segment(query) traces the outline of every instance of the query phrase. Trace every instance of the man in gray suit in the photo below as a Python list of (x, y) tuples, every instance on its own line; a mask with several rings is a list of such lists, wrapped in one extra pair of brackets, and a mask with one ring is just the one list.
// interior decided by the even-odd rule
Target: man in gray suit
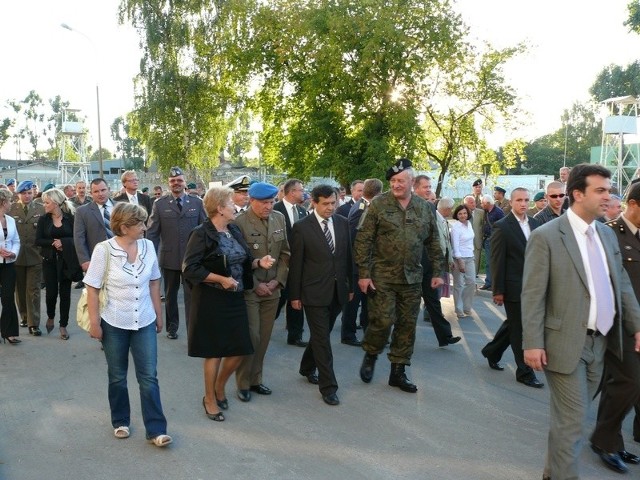
[(74, 224), (74, 243), (79, 262), (82, 268), (85, 273), (89, 267), (92, 252), (96, 244), (114, 236), (109, 226), (110, 216), (114, 205), (109, 196), (109, 188), (106, 182), (103, 178), (96, 178), (90, 182), (90, 194), (93, 201), (76, 209)]
[(578, 460), (584, 441), (588, 408), (602, 377), (604, 353), (607, 348), (618, 357), (622, 357), (622, 335), (635, 336), (635, 351), (640, 353), (640, 309), (627, 274), (622, 265), (619, 245), (611, 229), (595, 219), (603, 215), (610, 195), (610, 171), (600, 165), (582, 164), (572, 168), (567, 185), (570, 207), (565, 215), (543, 225), (532, 232), (526, 249), (522, 295), (523, 343), (525, 363), (535, 370), (545, 369), (550, 392), (550, 429), (546, 464), (543, 479), (579, 479)]
[[(167, 338), (172, 339), (178, 339), (179, 316), (177, 299), (179, 287), (182, 282), (182, 263), (188, 239), (192, 230), (206, 219), (206, 214), (201, 199), (187, 195), (185, 191), (186, 183), (182, 170), (178, 167), (172, 167), (169, 176), (169, 184), (170, 194), (157, 198), (152, 207), (152, 212), (148, 222), (147, 238), (153, 242), (159, 257), (159, 265), (162, 269), (164, 282)], [(188, 320), (190, 305), (190, 288), (183, 283), (185, 314)]]

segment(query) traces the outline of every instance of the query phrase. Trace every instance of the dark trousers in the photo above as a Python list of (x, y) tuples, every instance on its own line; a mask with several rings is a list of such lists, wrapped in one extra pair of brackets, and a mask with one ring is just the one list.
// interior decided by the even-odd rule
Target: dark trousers
[(59, 325), (66, 328), (68, 324), (71, 301), (71, 280), (64, 278), (59, 281), (58, 265), (56, 260), (44, 260), (42, 266), (43, 275), (46, 291), (45, 299), (46, 303), (47, 316), (50, 320), (55, 318), (56, 307), (58, 295), (60, 296), (60, 318)]
[(489, 360), (495, 362), (499, 362), (505, 350), (511, 346), (516, 364), (516, 379), (523, 380), (532, 378), (536, 375), (531, 368), (524, 362), (524, 358), (522, 346), (522, 335), (521, 302), (507, 302), (504, 305), (507, 317), (496, 333), (493, 340), (486, 345), (482, 350), (482, 355)]
[(338, 387), (333, 368), (333, 358), (330, 337), (336, 319), (342, 308), (337, 300), (337, 296), (334, 292), (333, 300), (329, 306), (304, 306), (310, 333), (309, 342), (303, 354), (299, 371), (306, 375), (310, 374), (318, 370), (319, 390), (325, 396), (336, 392)]
[(621, 432), (622, 424), (626, 416), (635, 405), (636, 409), (636, 418), (634, 424), (634, 438), (639, 438), (637, 429), (638, 419), (637, 412), (640, 405), (640, 357), (634, 350), (634, 338), (624, 335), (623, 340), (623, 357), (622, 362), (608, 350), (605, 354), (604, 372), (596, 426), (591, 437), (591, 443), (607, 452), (614, 452), (626, 450)]
[(302, 339), (302, 335), (304, 330), (304, 315), (303, 310), (296, 310), (292, 308), (289, 300), (288, 289), (286, 286), (281, 292), (281, 296), (278, 304), (278, 308), (276, 314), (276, 319), (280, 314), (282, 308), (286, 303), (286, 327), (288, 332), (287, 341), (291, 343)]
[(190, 312), (191, 289), (187, 283), (183, 282), (182, 273), (180, 270), (165, 269), (163, 271), (165, 299), (166, 327), (166, 332), (177, 332), (179, 325), (179, 318), (178, 303), (177, 299), (180, 286), (182, 283), (183, 287), (186, 320), (185, 323), (188, 329), (189, 310)]
[(18, 316), (14, 297), (16, 281), (16, 273), (14, 263), (0, 263), (0, 280), (1, 294), (0, 299), (2, 307), (2, 311), (0, 315), (0, 331), (2, 338), (14, 337), (19, 335)]
[(422, 288), (422, 295), (427, 313), (431, 321), (433, 329), (440, 346), (448, 345), (448, 339), (452, 337), (452, 330), (450, 324), (443, 315), (440, 300), (440, 294), (438, 289), (431, 288), (431, 275), (423, 277), (421, 288)]
[(342, 311), (341, 340), (357, 340), (356, 336), (357, 326), (356, 319), (357, 321), (358, 308), (361, 307), (360, 314), (360, 324), (364, 331), (368, 324), (368, 318), (367, 297), (363, 294), (358, 286), (357, 277), (354, 277), (354, 294), (352, 300), (345, 304)]

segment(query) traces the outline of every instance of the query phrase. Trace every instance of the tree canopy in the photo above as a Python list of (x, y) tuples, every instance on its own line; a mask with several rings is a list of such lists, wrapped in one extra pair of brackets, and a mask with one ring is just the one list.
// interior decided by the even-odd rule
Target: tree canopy
[[(506, 119), (517, 97), (501, 75), (504, 63), (521, 51), (521, 46), (496, 52), (488, 45), (479, 50), (467, 41), (468, 30), (448, 0), (273, 0), (268, 2), (253, 0), (166, 2), (159, 0), (122, 0), (121, 17), (140, 29), (144, 53), (132, 126), (163, 169), (181, 160), (195, 168), (217, 164), (219, 151), (237, 152), (247, 140), (247, 125), (255, 125), (262, 164), (302, 178), (318, 175), (332, 175), (345, 184), (356, 177), (381, 177), (392, 159), (399, 156), (411, 157), (419, 168), (435, 162), (445, 171), (462, 158), (475, 158), (485, 132), (490, 131), (498, 117)], [(232, 134), (234, 129), (245, 136)]]

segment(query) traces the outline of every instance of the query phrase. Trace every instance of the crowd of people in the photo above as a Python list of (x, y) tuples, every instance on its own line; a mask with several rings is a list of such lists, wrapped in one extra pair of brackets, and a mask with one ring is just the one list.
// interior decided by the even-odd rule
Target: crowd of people
[[(284, 311), (288, 344), (304, 348), (297, 371), (318, 389), (327, 406), (340, 404), (330, 335), (341, 314), (341, 343), (364, 350), (359, 375), (364, 384), (372, 382), (379, 355), (387, 351), (390, 386), (412, 394), (418, 390), (405, 371), (411, 363), (421, 305), (441, 348), (461, 342), (442, 310), (441, 297), (452, 297), (456, 319), (473, 316), (473, 300), (479, 289), (489, 291), (496, 306), (504, 306), (506, 319), (481, 352), (492, 370), (503, 371), (502, 356), (510, 346), (516, 365), (516, 381), (531, 388), (545, 388), (535, 373), (544, 369), (551, 397), (549, 445), (543, 478), (578, 479), (578, 459), (586, 432), (586, 410), (597, 392), (601, 392), (596, 428), (589, 441), (606, 466), (623, 473), (640, 458), (626, 451), (620, 432), (624, 417), (635, 407), (634, 437), (640, 442), (640, 274), (640, 182), (631, 184), (624, 197), (611, 192), (610, 171), (594, 164), (560, 169), (559, 178), (532, 196), (528, 189), (495, 187), (490, 196), (479, 178), (458, 205), (451, 197), (437, 199), (428, 176), (416, 174), (409, 159), (400, 159), (386, 170), (387, 190), (379, 179), (353, 180), (348, 198), (344, 189), (321, 183), (306, 193), (302, 180), (292, 178), (277, 186), (243, 176), (200, 195), (178, 166), (170, 169), (166, 194), (161, 186), (141, 189), (135, 170), (122, 173), (122, 191), (114, 196), (102, 177), (60, 189), (48, 184), (40, 194), (32, 181), (9, 181), (0, 191), (2, 313), (0, 319), (1, 338), (17, 346), (20, 326), (40, 337), (40, 291), (45, 288), (46, 334), (54, 331), (58, 303), (58, 338), (67, 341), (72, 284), (87, 287), (91, 337), (100, 340), (107, 361), (108, 393), (114, 437), (129, 438), (130, 410), (127, 385), (128, 355), (133, 355), (147, 440), (160, 447), (170, 444), (157, 375), (157, 334), (164, 330), (169, 341), (186, 332), (189, 356), (203, 358), (203, 409), (207, 418), (221, 423), (229, 407), (227, 383), (235, 375), (235, 396), (242, 402), (273, 393), (265, 383), (265, 359), (276, 318)], [(180, 327), (178, 291), (183, 288), (185, 319)], [(305, 318), (310, 337), (304, 341)]]

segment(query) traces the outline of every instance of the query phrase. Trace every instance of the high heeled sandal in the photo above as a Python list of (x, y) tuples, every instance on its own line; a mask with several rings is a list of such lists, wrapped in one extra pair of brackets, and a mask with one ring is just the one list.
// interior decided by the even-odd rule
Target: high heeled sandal
[(67, 332), (66, 327), (60, 327), (60, 338), (63, 340), (68, 340), (69, 338), (69, 336)]
[(47, 321), (46, 326), (47, 334), (50, 334), (51, 332), (54, 328), (54, 319), (49, 318)]
[(203, 397), (202, 402), (205, 412), (206, 416), (210, 419), (214, 421), (221, 422), (225, 420), (225, 418), (221, 411), (216, 414), (212, 414), (208, 412), (206, 406), (205, 401), (205, 397)]

